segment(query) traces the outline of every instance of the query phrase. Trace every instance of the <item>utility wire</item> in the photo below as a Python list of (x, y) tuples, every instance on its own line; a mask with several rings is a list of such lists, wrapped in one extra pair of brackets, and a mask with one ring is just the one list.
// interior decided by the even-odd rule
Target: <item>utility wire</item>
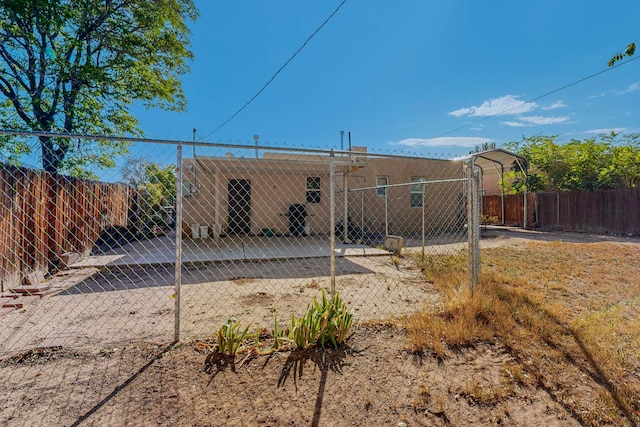
[(251, 97), (242, 107), (216, 128), (201, 139), (207, 138), (215, 133), (232, 120), (239, 114), (261, 94), (274, 80), (281, 71), (292, 61), (321, 29), (333, 18), (346, 2), (348, 0), (343, 0), (337, 7), (325, 20), (304, 42), (271, 77), (256, 94)]
[[(640, 59), (640, 55), (599, 71), (568, 84), (533, 98), (524, 103), (531, 103), (558, 92), (578, 84), (602, 74), (636, 60)], [(440, 138), (477, 124), (503, 114), (521, 105), (522, 104), (518, 104), (497, 112), (491, 115), (485, 117), (473, 123), (461, 126), (438, 135), (430, 139)]]

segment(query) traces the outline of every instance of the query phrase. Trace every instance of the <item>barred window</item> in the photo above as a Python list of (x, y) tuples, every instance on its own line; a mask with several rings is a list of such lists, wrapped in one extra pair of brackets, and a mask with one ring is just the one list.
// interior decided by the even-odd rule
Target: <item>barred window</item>
[(306, 177), (306, 203), (320, 203), (321, 199), (320, 183), (321, 185), (320, 177)]
[[(423, 190), (424, 184), (411, 184), (410, 187), (410, 207), (423, 207)], [(425, 177), (411, 177), (411, 183), (418, 182), (425, 182)]]
[(377, 187), (376, 192), (377, 196), (379, 196), (383, 197), (387, 195), (388, 188), (387, 187), (389, 184), (389, 178), (386, 176), (377, 176), (376, 179), (376, 185)]

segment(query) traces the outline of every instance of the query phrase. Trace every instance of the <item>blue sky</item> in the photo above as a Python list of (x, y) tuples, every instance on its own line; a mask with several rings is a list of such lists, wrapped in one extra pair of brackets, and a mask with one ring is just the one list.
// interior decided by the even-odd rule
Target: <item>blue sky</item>
[[(640, 1), (500, 1), (348, 0), (343, 7), (251, 105), (216, 133), (209, 134), (248, 101), (338, 5), (342, 0), (308, 1), (279, 0), (230, 2), (195, 0), (201, 16), (192, 26), (192, 49), (195, 57), (182, 81), (189, 108), (183, 114), (135, 108), (146, 137), (189, 140), (195, 127), (198, 139), (213, 142), (253, 142), (253, 134), (259, 134), (261, 144), (327, 148), (340, 146), (339, 130), (351, 131), (354, 145), (365, 145), (377, 151), (409, 150), (423, 154), (454, 155), (466, 153), (477, 143), (494, 140), (498, 145), (535, 134), (560, 134), (563, 140), (583, 138), (613, 129), (625, 132), (640, 132), (640, 59), (533, 102), (528, 101), (604, 69), (610, 58), (640, 36)], [(505, 114), (488, 117), (510, 108)]]

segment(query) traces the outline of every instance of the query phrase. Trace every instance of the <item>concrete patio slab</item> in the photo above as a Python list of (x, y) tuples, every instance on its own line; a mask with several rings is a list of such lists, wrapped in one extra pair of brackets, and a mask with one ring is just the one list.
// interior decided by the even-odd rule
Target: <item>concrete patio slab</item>
[[(186, 264), (206, 262), (275, 260), (302, 258), (329, 257), (331, 253), (329, 238), (316, 236), (298, 237), (231, 236), (214, 239), (184, 239), (182, 246), (182, 261)], [(176, 256), (174, 233), (163, 236), (129, 243), (121, 247), (82, 259), (70, 266), (72, 268), (129, 266), (134, 265), (173, 265)], [(335, 243), (335, 255), (339, 257), (364, 256), (389, 256), (388, 251), (370, 247), (365, 245)]]

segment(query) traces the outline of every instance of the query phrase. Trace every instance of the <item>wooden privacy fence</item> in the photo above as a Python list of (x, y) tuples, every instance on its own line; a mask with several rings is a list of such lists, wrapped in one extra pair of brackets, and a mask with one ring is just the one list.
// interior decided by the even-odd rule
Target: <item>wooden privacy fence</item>
[(21, 284), (26, 275), (36, 272), (46, 274), (61, 263), (62, 256), (66, 253), (77, 253), (85, 257), (90, 253), (101, 232), (111, 227), (130, 227), (134, 221), (136, 200), (136, 191), (127, 185), (105, 183), (59, 175), (8, 165), (0, 165), (2, 184), (0, 195), (0, 282), (3, 291)]
[[(524, 226), (524, 194), (516, 194), (514, 195), (504, 195), (504, 217), (502, 207), (502, 196), (498, 195), (488, 195), (482, 197), (482, 213), (487, 217), (493, 217), (497, 218), (497, 224), (501, 224), (515, 226)], [(527, 205), (528, 216), (527, 217), (527, 226), (532, 226), (535, 221), (535, 194), (528, 194)]]
[[(640, 236), (640, 189), (621, 189), (590, 192), (577, 191), (573, 192), (543, 192), (529, 195), (528, 204), (529, 217), (528, 226), (548, 230), (558, 230), (631, 235)], [(504, 224), (522, 226), (524, 209), (523, 195), (509, 195), (504, 197), (506, 214)], [(483, 214), (489, 216), (497, 216), (499, 224), (503, 223), (502, 218), (501, 195), (492, 195), (483, 197)]]

